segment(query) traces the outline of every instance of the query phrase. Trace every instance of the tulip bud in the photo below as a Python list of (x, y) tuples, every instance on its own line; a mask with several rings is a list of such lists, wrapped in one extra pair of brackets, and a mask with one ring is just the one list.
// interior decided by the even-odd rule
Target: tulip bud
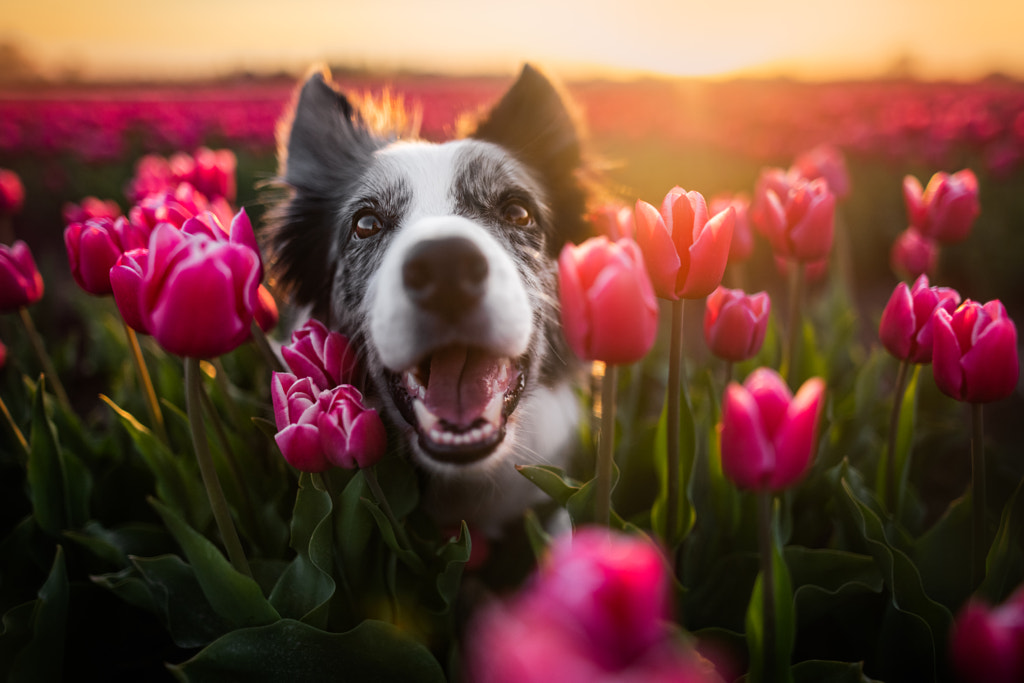
[(386, 446), (386, 432), (376, 411), (365, 407), (361, 393), (350, 385), (342, 385), (329, 390), (320, 391), (309, 377), (300, 379), (291, 374), (274, 372), (272, 378), (271, 392), (278, 432), (275, 439), (285, 459), (293, 466), (302, 471), (319, 472), (334, 466), (350, 469), (357, 467), (365, 468), (374, 464), (383, 456)]
[(933, 313), (940, 308), (952, 313), (960, 303), (960, 295), (954, 289), (942, 287), (930, 287), (927, 275), (921, 275), (910, 289), (905, 283), (899, 283), (893, 292), (882, 314), (879, 333), (883, 346), (896, 358), (913, 363), (930, 363), (932, 359), (933, 337)]
[(355, 351), (344, 334), (331, 331), (318, 320), (310, 319), (306, 324), (292, 333), (291, 344), (282, 346), (281, 353), (290, 370), (298, 377), (310, 377), (317, 388), (324, 390), (343, 384), (351, 383), (354, 377), (357, 358)]
[(742, 385), (734, 382), (727, 387), (723, 402), (721, 452), (723, 473), (740, 489), (778, 491), (793, 485), (803, 477), (811, 465), (817, 446), (817, 425), (823, 404), (825, 384), (819, 377), (807, 380), (794, 397), (780, 376), (770, 368), (760, 368), (752, 373)]
[(101, 218), (90, 219), (83, 223), (72, 223), (65, 229), (64, 239), (71, 272), (76, 282), (84, 291), (97, 296), (102, 296), (112, 293), (109, 272), (123, 252), (145, 246), (148, 236), (142, 229), (132, 225), (123, 217), (117, 219)]
[(25, 242), (19, 240), (10, 246), (0, 243), (0, 313), (10, 312), (37, 302), (43, 296), (44, 284), (41, 275), (36, 267), (32, 254)]
[(20, 178), (15, 172), (5, 169), (0, 169), (0, 216), (9, 216), (18, 213), (22, 208), (24, 201), (24, 188)]
[(923, 235), (941, 243), (955, 243), (966, 239), (980, 211), (977, 178), (970, 169), (965, 169), (951, 175), (943, 172), (934, 174), (923, 192), (919, 180), (909, 175), (904, 178), (903, 189), (909, 224)]
[(751, 214), (755, 227), (766, 237), (777, 255), (806, 262), (822, 260), (827, 257), (831, 249), (834, 232), (835, 196), (824, 179), (808, 180), (795, 173), (788, 174), (780, 169), (766, 169), (758, 179)]
[(734, 195), (721, 194), (712, 198), (709, 203), (709, 213), (713, 216), (720, 214), (731, 206), (735, 213), (735, 218), (728, 259), (728, 263), (741, 263), (746, 261), (750, 258), (754, 247), (753, 235), (749, 215), (750, 198), (745, 194), (739, 193)]
[(767, 292), (761, 292), (748, 296), (742, 290), (719, 287), (706, 299), (704, 322), (704, 335), (708, 346), (714, 355), (729, 361), (737, 362), (754, 357), (760, 350), (765, 337), (770, 310), (770, 300)]
[(950, 640), (950, 653), (954, 666), (964, 681), (983, 683), (1018, 683), (1024, 679), (1024, 589), (1018, 591), (1002, 605), (994, 608), (973, 599), (966, 604), (957, 617)]
[(823, 178), (827, 183), (830, 190), (839, 201), (848, 196), (850, 191), (850, 181), (844, 157), (841, 151), (835, 147), (827, 144), (822, 144), (798, 155), (794, 161), (792, 169), (809, 180)]
[(982, 305), (968, 299), (951, 313), (939, 307), (933, 316), (933, 372), (936, 384), (942, 392), (958, 400), (974, 403), (985, 403), (1000, 400), (1012, 394), (1017, 385), (1020, 370), (1018, 356), (1016, 327), (1007, 315), (1003, 304), (997, 299)]
[(642, 200), (637, 201), (635, 212), (637, 241), (643, 254), (655, 292), (660, 297), (671, 300), (704, 298), (720, 284), (728, 259), (736, 211), (731, 207), (710, 217), (704, 197), (700, 193), (675, 187), (664, 198), (660, 211)]
[(643, 265), (643, 258), (635, 242), (625, 239), (614, 243), (604, 236), (589, 239), (579, 246), (568, 244), (563, 248), (559, 260), (559, 283), (563, 331), (570, 348), (582, 359), (603, 361), (614, 364), (631, 363), (643, 357), (653, 346), (657, 332), (658, 308), (651, 284)]
[(891, 267), (899, 275), (912, 278), (933, 272), (938, 261), (939, 249), (937, 243), (933, 240), (920, 234), (914, 229), (910, 228), (902, 232), (897, 238), (893, 244), (890, 257)]

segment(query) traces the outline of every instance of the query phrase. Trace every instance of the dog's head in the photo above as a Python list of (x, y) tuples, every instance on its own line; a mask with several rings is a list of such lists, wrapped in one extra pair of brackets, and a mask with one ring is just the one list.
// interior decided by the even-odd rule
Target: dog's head
[(467, 137), (440, 144), (387, 139), (371, 129), (349, 99), (335, 89), (325, 71), (311, 74), (298, 92), (292, 115), (280, 132), (280, 179), (289, 195), (271, 214), (269, 235), (273, 277), (297, 304), (307, 304), (360, 347), (374, 396), (408, 437), (415, 460), (430, 470), (447, 471), (486, 467), (509, 451), (520, 422), (516, 406), (565, 377), (566, 359), (558, 326), (556, 255), (565, 243), (585, 237), (585, 196), (579, 178), (581, 151), (576, 125), (556, 87), (536, 70), (527, 66), (512, 87)]

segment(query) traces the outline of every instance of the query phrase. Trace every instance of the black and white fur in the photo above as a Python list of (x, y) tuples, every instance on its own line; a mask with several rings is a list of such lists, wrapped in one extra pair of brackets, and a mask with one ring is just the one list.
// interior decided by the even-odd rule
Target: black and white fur
[(270, 213), (270, 251), (275, 283), (357, 344), (368, 376), (367, 394), (406, 443), (409, 456), (422, 472), (425, 507), (443, 527), (464, 521), (490, 536), (545, 496), (514, 469), (515, 464), (566, 464), (578, 427), (573, 364), (560, 332), (557, 290), (557, 254), (565, 243), (585, 238), (585, 193), (580, 182), (581, 152), (576, 125), (556, 87), (529, 65), (468, 137), (439, 144), (389, 139), (372, 130), (323, 69), (309, 76), (299, 90), (291, 116), (279, 129), (279, 179), (288, 197)]

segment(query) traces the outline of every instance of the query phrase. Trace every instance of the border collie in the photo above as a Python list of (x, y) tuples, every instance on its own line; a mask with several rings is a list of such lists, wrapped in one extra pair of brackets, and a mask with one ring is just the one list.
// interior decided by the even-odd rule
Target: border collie
[(355, 343), (368, 376), (366, 393), (405, 442), (409, 456), (421, 471), (426, 510), (445, 528), (464, 520), (487, 536), (501, 535), (501, 527), (547, 497), (513, 468), (517, 464), (566, 464), (577, 434), (576, 369), (560, 332), (557, 287), (557, 253), (567, 241), (579, 242), (586, 234), (580, 139), (565, 102), (550, 81), (528, 64), (510, 89), (466, 137), (442, 143), (396, 139), (373, 129), (348, 98), (336, 90), (326, 69), (313, 72), (298, 90), (294, 106), (279, 128), (279, 181), (288, 195), (269, 215), (271, 263), (277, 286)]

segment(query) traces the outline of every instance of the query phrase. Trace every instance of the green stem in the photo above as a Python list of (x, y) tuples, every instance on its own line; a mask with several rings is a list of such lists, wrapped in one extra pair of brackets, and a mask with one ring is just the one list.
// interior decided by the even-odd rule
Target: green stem
[(163, 414), (146, 364), (143, 355), (135, 330), (122, 320), (123, 325), (130, 350), (145, 396), (145, 401), (153, 427), (158, 437), (170, 448), (170, 443)]
[(898, 479), (896, 451), (897, 447), (899, 423), (903, 399), (906, 389), (910, 363), (906, 360), (901, 360), (897, 377), (890, 423), (886, 468), (886, 498), (889, 512), (898, 519), (900, 514), (899, 505), (901, 497), (898, 493)]
[(216, 358), (211, 363), (215, 369), (214, 380), (222, 396), (231, 421), (237, 430), (241, 433), (244, 428), (246, 421), (237, 403), (231, 393), (231, 384), (225, 368), (220, 358)]
[(56, 397), (66, 411), (72, 413), (70, 401), (50, 358), (46, 351), (41, 338), (26, 308), (22, 306), (19, 310), (20, 316), (30, 342)]
[(728, 360), (725, 365), (725, 379), (724, 384), (726, 387), (732, 382), (734, 373), (734, 362)]
[(201, 380), (198, 358), (185, 358), (186, 405), (193, 438), (194, 447), (202, 478), (215, 520), (232, 565), (237, 571), (251, 577), (252, 575), (239, 538), (231, 517), (230, 511), (216, 471), (206, 438), (202, 417)]
[(251, 325), (252, 329), (252, 339), (268, 367), (271, 371), (286, 372), (287, 370), (271, 347), (265, 333), (254, 320)]
[(371, 492), (395, 531), (396, 537), (402, 548), (413, 551), (413, 547), (405, 531), (404, 525), (401, 524), (392, 509), (380, 485), (375, 472), (375, 465), (361, 470), (363, 472), (365, 480)]
[[(667, 403), (666, 464), (667, 485), (665, 541), (667, 549), (673, 547), (677, 533), (679, 499), (680, 443), (680, 401), (685, 390), (681, 385), (681, 379), (685, 372), (682, 345), (684, 310), (684, 299), (672, 301), (672, 306)], [(668, 556), (675, 557), (674, 553), (670, 551)]]
[(610, 525), (611, 513), (611, 495), (614, 455), (615, 401), (617, 378), (616, 365), (606, 364), (601, 391), (601, 428), (596, 473), (595, 521), (606, 526)]
[(977, 587), (985, 575), (986, 562), (988, 547), (985, 519), (986, 511), (986, 470), (984, 456), (983, 403), (972, 403), (972, 440), (971, 445), (972, 467), (972, 559), (971, 583), (972, 590)]
[(0, 411), (4, 416), (14, 435), (21, 447), (24, 455), (22, 465), (27, 464), (27, 459), (30, 455), (30, 447), (23, 433), (19, 428), (14, 420), (12, 415), (1, 396), (0, 399)]
[(772, 539), (773, 511), (773, 494), (769, 491), (757, 491), (758, 519), (758, 540), (762, 581), (762, 587), (764, 626), (763, 651), (764, 660), (762, 670), (766, 680), (771, 680), (775, 667), (775, 610)]
[(805, 267), (802, 261), (790, 261), (789, 291), (787, 337), (782, 365), (787, 382), (791, 387), (796, 379), (796, 371), (795, 367), (800, 336), (800, 307), (801, 297), (804, 287)]

